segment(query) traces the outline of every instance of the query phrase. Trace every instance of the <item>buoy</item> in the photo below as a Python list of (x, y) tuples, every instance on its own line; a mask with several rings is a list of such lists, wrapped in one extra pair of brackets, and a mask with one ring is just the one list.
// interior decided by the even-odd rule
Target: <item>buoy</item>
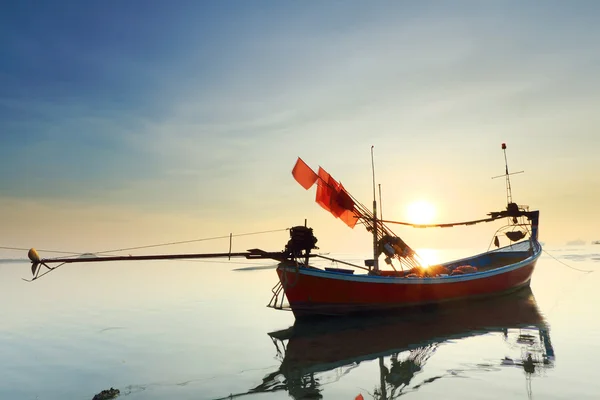
[(31, 248), (28, 253), (28, 257), (31, 261), (35, 263), (39, 263), (41, 261), (39, 256), (37, 252), (34, 248)]

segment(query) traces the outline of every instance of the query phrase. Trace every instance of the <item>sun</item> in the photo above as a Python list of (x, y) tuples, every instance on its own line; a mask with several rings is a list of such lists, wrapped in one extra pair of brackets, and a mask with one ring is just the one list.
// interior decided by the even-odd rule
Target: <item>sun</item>
[(409, 222), (416, 224), (428, 224), (433, 222), (436, 212), (435, 207), (429, 202), (423, 200), (419, 200), (412, 203), (407, 206), (406, 210), (406, 214)]

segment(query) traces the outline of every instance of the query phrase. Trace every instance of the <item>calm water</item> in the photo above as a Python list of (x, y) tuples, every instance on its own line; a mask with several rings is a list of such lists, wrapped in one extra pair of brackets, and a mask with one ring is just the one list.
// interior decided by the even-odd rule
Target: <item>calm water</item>
[[(365, 398), (395, 398), (494, 399), (505, 398), (573, 399), (600, 398), (596, 358), (600, 358), (598, 306), (600, 299), (600, 245), (547, 249), (552, 255), (574, 267), (596, 272), (588, 274), (573, 271), (544, 254), (538, 263), (530, 292), (480, 304), (408, 313), (395, 317), (295, 325), (292, 313), (266, 309), (276, 277), (273, 269), (248, 269), (248, 264), (184, 262), (165, 262), (67, 266), (30, 285), (19, 278), (29, 276), (28, 263), (0, 264), (0, 399), (89, 399), (102, 390), (112, 387), (120, 389), (122, 399), (215, 399), (219, 398), (276, 399), (353, 399), (360, 394)], [(452, 252), (437, 255), (443, 259)]]

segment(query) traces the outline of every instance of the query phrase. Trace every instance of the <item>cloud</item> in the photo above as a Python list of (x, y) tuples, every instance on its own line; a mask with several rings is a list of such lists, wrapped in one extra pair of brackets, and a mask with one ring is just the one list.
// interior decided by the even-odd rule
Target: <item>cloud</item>
[[(301, 210), (306, 199), (297, 194), (289, 173), (298, 154), (316, 168), (320, 163), (360, 198), (370, 199), (370, 146), (375, 144), (379, 178), (392, 202), (408, 201), (406, 190), (437, 196), (448, 204), (487, 203), (498, 186), (488, 178), (502, 172), (502, 156), (489, 157), (503, 140), (509, 144), (511, 166), (536, 174), (531, 185), (522, 184), (520, 190), (547, 193), (573, 172), (594, 183), (596, 131), (600, 123), (596, 114), (600, 82), (595, 73), (599, 59), (594, 42), (597, 30), (587, 10), (553, 4), (538, 5), (472, 3), (407, 5), (393, 2), (368, 5), (358, 2), (355, 7), (333, 3), (271, 6), (238, 4), (239, 9), (220, 6), (183, 13), (180, 9), (146, 9), (129, 27), (127, 15), (120, 15), (110, 27), (104, 25), (113, 12), (108, 9), (80, 20), (91, 26), (69, 25), (63, 30), (47, 25), (47, 42), (39, 31), (12, 31), (14, 59), (24, 64), (21, 76), (16, 61), (0, 78), (6, 89), (0, 96), (0, 194), (13, 197), (71, 201), (108, 206), (134, 206), (151, 213), (172, 207), (190, 216), (221, 215), (231, 213), (254, 215)], [(463, 200), (475, 181), (491, 191)]]

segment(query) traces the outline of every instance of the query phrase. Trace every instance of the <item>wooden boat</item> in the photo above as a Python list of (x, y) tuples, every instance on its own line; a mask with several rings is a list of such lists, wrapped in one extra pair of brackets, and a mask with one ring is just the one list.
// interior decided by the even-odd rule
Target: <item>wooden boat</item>
[(292, 398), (322, 398), (322, 383), (333, 370), (339, 377), (364, 362), (379, 360), (380, 376), (377, 383), (382, 398), (395, 398), (405, 391), (413, 391), (444, 376), (419, 381), (418, 376), (426, 367), (426, 363), (440, 345), (448, 342), (491, 333), (500, 333), (507, 347), (506, 351), (498, 354), (497, 362), (490, 361), (489, 356), (481, 363), (488, 365), (487, 370), (495, 370), (500, 366), (523, 368), (528, 376), (553, 367), (555, 362), (555, 354), (550, 338), (550, 330), (538, 308), (530, 288), (524, 288), (512, 294), (473, 302), (456, 302), (394, 313), (387, 313), (376, 316), (351, 316), (324, 319), (298, 320), (289, 328), (269, 333), (276, 347), (277, 357), (281, 363), (277, 369), (264, 377), (263, 382), (244, 393), (236, 394), (232, 397), (268, 392), (287, 391)]
[(478, 271), (469, 274), (441, 275), (430, 277), (407, 277), (409, 271), (399, 271), (395, 274), (380, 274), (369, 272), (362, 274), (356, 274), (342, 270), (324, 270), (293, 262), (283, 262), (278, 266), (277, 271), (282, 288), (296, 317), (322, 314), (332, 315), (371, 311), (382, 311), (386, 309), (476, 298), (507, 293), (529, 285), (535, 264), (541, 253), (541, 246), (533, 240), (502, 248), (464, 259), (440, 264), (447, 269), (464, 265), (476, 267)]
[[(231, 234), (230, 239), (230, 252), (226, 253), (129, 256), (92, 257), (41, 259), (33, 248), (28, 252), (34, 281), (64, 264), (79, 262), (121, 261), (234, 257), (245, 257), (251, 259), (273, 259), (280, 262), (277, 268), (279, 282), (274, 288), (269, 306), (278, 309), (289, 309), (298, 317), (382, 311), (398, 308), (493, 296), (510, 292), (529, 285), (536, 262), (543, 250), (538, 240), (539, 211), (530, 211), (527, 206), (518, 206), (512, 199), (508, 166), (503, 176), (506, 180), (507, 206), (505, 210), (489, 213), (486, 218), (471, 221), (426, 225), (415, 225), (404, 222), (385, 220), (377, 214), (377, 202), (375, 198), (375, 180), (373, 180), (373, 207), (370, 211), (322, 168), (316, 173), (299, 158), (291, 174), (307, 190), (317, 183), (316, 202), (351, 228), (361, 224), (373, 235), (373, 258), (365, 261), (364, 267), (313, 253), (317, 242), (312, 230), (305, 225), (290, 228), (290, 238), (283, 252), (270, 252), (254, 249), (239, 253), (231, 253)], [(490, 222), (505, 219), (507, 224), (496, 232), (493, 242), (497, 248), (469, 257), (436, 265), (426, 265), (416, 252), (388, 227), (393, 224), (409, 225), (422, 228), (459, 226)], [(316, 257), (331, 260), (350, 268), (318, 268), (310, 261)], [(508, 239), (509, 245), (500, 247), (500, 237)], [(384, 258), (387, 269), (380, 268), (379, 258)], [(506, 162), (506, 147), (503, 143), (504, 156)], [(42, 266), (48, 269), (41, 274)], [(60, 264), (51, 268), (50, 263)]]
[[(281, 309), (291, 309), (296, 317), (319, 315), (336, 315), (360, 312), (372, 312), (397, 308), (492, 296), (507, 293), (529, 285), (536, 262), (543, 251), (538, 239), (539, 211), (532, 211), (513, 202), (508, 171), (506, 166), (507, 195), (508, 203), (506, 210), (490, 213), (487, 218), (458, 223), (427, 225), (413, 225), (419, 227), (448, 227), (462, 225), (470, 225), (507, 218), (508, 223), (503, 229), (511, 244), (499, 247), (499, 236), (495, 236), (496, 249), (469, 257), (432, 266), (425, 265), (415, 252), (401, 238), (394, 234), (388, 226), (394, 223), (412, 225), (405, 222), (387, 221), (377, 217), (377, 204), (374, 198), (372, 212), (363, 206), (322, 168), (316, 173), (299, 158), (293, 170), (294, 177), (306, 189), (317, 183), (316, 202), (351, 227), (362, 223), (373, 235), (373, 259), (365, 261), (365, 266), (343, 263), (354, 268), (317, 268), (309, 262), (317, 241), (310, 228), (299, 226), (291, 229), (291, 237), (286, 249), (286, 257), (277, 268), (279, 284), (275, 289), (270, 306)], [(388, 270), (379, 267), (379, 257), (384, 257)], [(289, 305), (283, 305), (283, 294), (287, 297)]]

